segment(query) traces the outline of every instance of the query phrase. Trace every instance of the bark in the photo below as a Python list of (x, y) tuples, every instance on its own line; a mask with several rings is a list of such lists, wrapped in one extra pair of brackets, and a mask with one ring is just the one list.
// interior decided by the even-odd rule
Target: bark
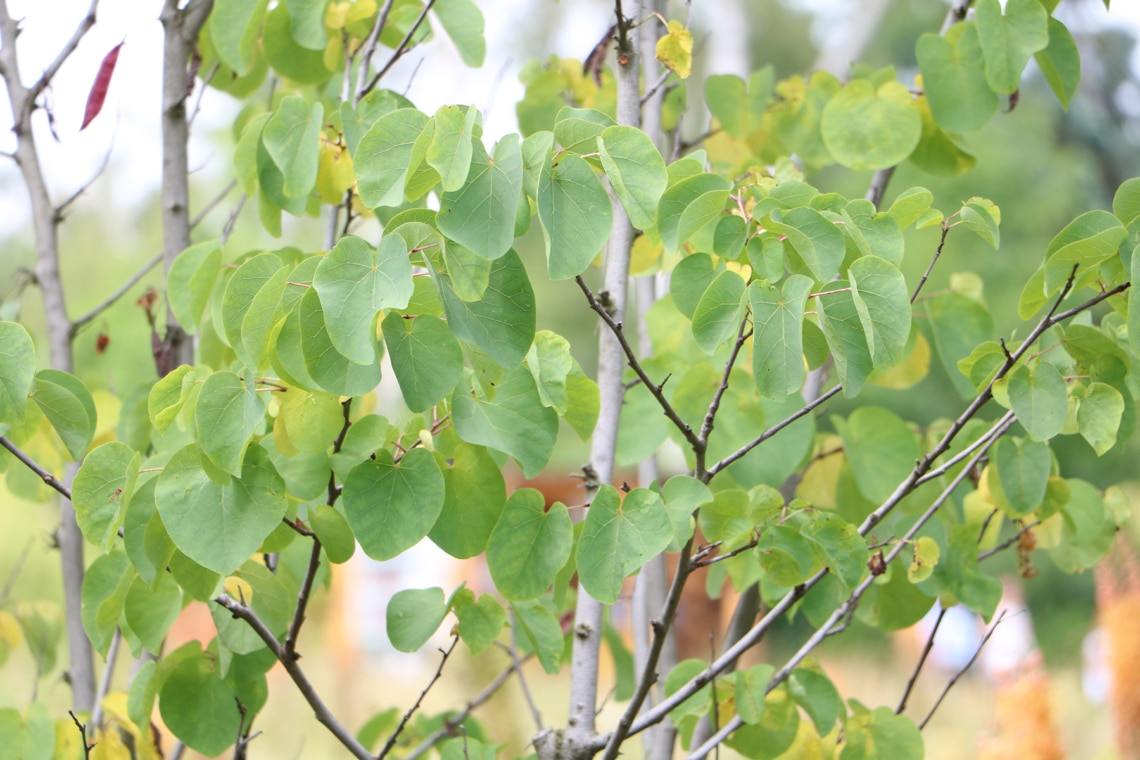
[[(94, 1), (73, 36), (41, 78), (29, 87), (22, 81), (16, 46), (20, 23), (11, 17), (5, 0), (0, 0), (0, 72), (6, 82), (17, 144), (14, 156), (29, 196), (36, 250), (35, 277), (43, 298), (51, 367), (71, 373), (73, 366), (71, 328), (60, 271), (58, 227), (61, 218), (51, 200), (40, 162), (32, 121), (36, 98), (94, 22), (95, 6)], [(59, 502), (60, 526), (55, 534), (61, 558), (69, 660), (69, 673), (74, 709), (84, 711), (92, 709), (95, 692), (94, 657), (81, 620), (81, 594), (84, 572), (84, 545), (71, 502), (63, 497)], [(68, 465), (63, 481), (68, 488), (77, 469), (77, 465)]]

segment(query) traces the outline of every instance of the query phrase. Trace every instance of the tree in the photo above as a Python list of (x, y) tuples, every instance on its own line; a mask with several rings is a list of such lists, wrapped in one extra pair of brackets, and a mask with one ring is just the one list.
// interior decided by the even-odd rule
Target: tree
[[(429, 116), (383, 82), (394, 61), (442, 30), (470, 66), (484, 60), (483, 17), (471, 0), (315, 0), (164, 3), (162, 254), (85, 316), (72, 318), (60, 283), (58, 229), (73, 198), (56, 205), (46, 192), (32, 120), (43, 92), (95, 21), (96, 2), (49, 69), (25, 86), (17, 55), (18, 24), (0, 0), (0, 65), (14, 116), (15, 159), (30, 195), (49, 361), (21, 323), (0, 322), (0, 438), (10, 487), (27, 493), (29, 471), (58, 494), (73, 717), (51, 715), (41, 703), (0, 712), (0, 733), (23, 757), (84, 754), (74, 737), (112, 747), (129, 733), (140, 756), (153, 751), (152, 710), (183, 743), (206, 754), (245, 753), (271, 664), (280, 663), (320, 720), (353, 757), (495, 754), (495, 731), (471, 717), (484, 693), (430, 724), (413, 724), (419, 700), (356, 731), (328, 710), (305, 670), (300, 639), (312, 596), (357, 546), (377, 561), (393, 560), (427, 537), (453, 557), (483, 557), (498, 593), (409, 587), (388, 604), (388, 636), (400, 651), (419, 651), (452, 614), (457, 621), (440, 671), (460, 640), (476, 656), (512, 631), (510, 676), (532, 655), (549, 674), (570, 668), (567, 726), (540, 726), (533, 743), (539, 758), (612, 758), (635, 737), (652, 757), (671, 757), (677, 740), (697, 758), (724, 744), (752, 757), (773, 757), (790, 748), (868, 757), (922, 757), (921, 729), (899, 708), (848, 703), (808, 655), (857, 619), (888, 631), (915, 623), (938, 599), (993, 616), (1001, 588), (983, 560), (1012, 547), (1027, 554), (1040, 531), (1057, 566), (1073, 573), (1095, 565), (1128, 515), (1120, 492), (1068, 477), (1050, 442), (1078, 435), (1099, 455), (1126, 444), (1137, 424), (1130, 365), (1140, 345), (1130, 286), (1140, 215), (1140, 179), (1122, 183), (1109, 210), (1084, 212), (1057, 232), (1017, 302), (1027, 328), (1000, 338), (974, 278), (933, 294), (923, 290), (944, 249), (970, 233), (998, 248), (1001, 211), (985, 197), (956, 202), (915, 186), (884, 202), (895, 166), (907, 161), (930, 174), (961, 175), (976, 161), (958, 141), (1016, 103), (1030, 57), (1066, 107), (1081, 77), (1078, 49), (1048, 0), (954, 0), (942, 28), (915, 41), (920, 75), (912, 91), (893, 70), (855, 66), (846, 82), (824, 71), (777, 81), (773, 69), (704, 80), (710, 129), (692, 141), (678, 127), (694, 50), (690, 30), (653, 3), (615, 2), (613, 27), (583, 66), (562, 60), (528, 68), (517, 133), (486, 141), (478, 107), (449, 104)], [(207, 85), (242, 100), (232, 174), (267, 231), (283, 237), (282, 215), (324, 218), (324, 250), (245, 250), (192, 234), (186, 153), (189, 92)], [(124, 395), (115, 439), (93, 445), (98, 416), (91, 392), (73, 371), (72, 340), (161, 260), (166, 268), (165, 321), (146, 297), (156, 374), (142, 393)], [(536, 328), (536, 288), (516, 242), (532, 225), (542, 229), (549, 292), (579, 301), (601, 324), (596, 372), (586, 371), (563, 336)], [(716, 657), (675, 663), (669, 633), (687, 584), (740, 591), (733, 623)], [(848, 415), (816, 419), (835, 398), (857, 399), (870, 384), (912, 393), (934, 356), (961, 399), (955, 414), (919, 429), (886, 407), (856, 402)], [(563, 422), (590, 445), (580, 514), (525, 487), (508, 495), (501, 469), (512, 460), (529, 479), (549, 463)], [(605, 614), (634, 585), (633, 686), (616, 725), (596, 725), (602, 640), (620, 656), (624, 647)], [(796, 613), (813, 629), (790, 658), (737, 671), (737, 662), (780, 621)], [(0, 622), (20, 625), (43, 670), (55, 667), (54, 618), (43, 604), (5, 604)], [(211, 607), (218, 638), (158, 655), (173, 617), (192, 599)], [(373, 396), (386, 354), (408, 414), (375, 409)], [(828, 186), (826, 166), (871, 173), (866, 197), (848, 198)], [(130, 684), (112, 684), (111, 669), (123, 642), (140, 661)], [(684, 451), (687, 473), (659, 472), (654, 456), (668, 440)], [(910, 227), (940, 231), (935, 251), (905, 251)], [(88, 109), (97, 118), (115, 53), (100, 70)], [(109, 688), (128, 690), (126, 715), (103, 708)], [(617, 461), (639, 462), (636, 488), (615, 475)], [(909, 281), (902, 269), (917, 257), (926, 267)], [(97, 685), (93, 649), (106, 663)], [(589, 270), (601, 251), (601, 283)]]

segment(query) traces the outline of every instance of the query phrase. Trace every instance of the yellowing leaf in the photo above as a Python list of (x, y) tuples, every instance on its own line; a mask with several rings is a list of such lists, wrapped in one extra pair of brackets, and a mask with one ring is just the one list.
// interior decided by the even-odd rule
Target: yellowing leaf
[(676, 73), (683, 79), (688, 78), (691, 73), (693, 40), (690, 32), (678, 21), (669, 21), (667, 26), (668, 32), (658, 40), (655, 51), (657, 60)]
[(940, 556), (940, 548), (933, 538), (924, 536), (917, 539), (914, 544), (912, 561), (908, 569), (908, 578), (911, 583), (918, 583), (931, 576)]
[(640, 275), (650, 273), (659, 262), (663, 251), (663, 246), (659, 243), (654, 243), (647, 235), (639, 235), (634, 241), (631, 252), (630, 275)]
[(248, 604), (252, 601), (253, 591), (252, 586), (245, 580), (236, 576), (231, 576), (226, 578), (224, 586), (226, 593), (234, 599)]

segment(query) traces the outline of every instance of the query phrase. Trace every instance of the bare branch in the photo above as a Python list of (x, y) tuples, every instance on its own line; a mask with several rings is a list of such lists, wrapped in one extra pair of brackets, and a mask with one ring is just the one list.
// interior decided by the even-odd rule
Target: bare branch
[(401, 760), (416, 760), (430, 750), (437, 742), (451, 735), (454, 729), (462, 724), (473, 711), (484, 704), (501, 688), (512, 673), (520, 672), (521, 665), (535, 656), (532, 652), (510, 665), (503, 671), (478, 695), (469, 701), (461, 711), (453, 717), (446, 720), (445, 725), (432, 733), (406, 755)]
[(32, 471), (47, 485), (54, 489), (70, 501), (71, 492), (60, 480), (44, 469), (14, 444), (5, 436), (0, 436), (0, 444)]
[(68, 207), (89, 189), (92, 184), (106, 171), (113, 148), (113, 144), (105, 154), (99, 167), (90, 179), (85, 182), (70, 196), (63, 202), (57, 206), (54, 211), (54, 219), (56, 223), (61, 222)]
[(305, 620), (305, 614), (316, 574), (320, 566), (321, 544), (320, 540), (314, 535), (312, 539), (313, 544), (306, 573), (299, 592), (293, 616), (283, 646), (283, 653), (288, 657), (299, 660), (299, 656), (296, 652), (296, 645), (301, 627)]
[(967, 663), (950, 679), (924, 719), (919, 724), (919, 730), (924, 729), (944, 699), (952, 688), (974, 663), (984, 647), (999, 626), (1004, 620), (1008, 611), (1004, 609), (987, 631), (978, 645), (973, 655)]
[(648, 376), (637, 357), (625, 334), (623, 325), (612, 316), (606, 306), (602, 304), (582, 278), (578, 275), (575, 279), (580, 288), (586, 296), (591, 309), (602, 319), (619, 343), (622, 351), (625, 355), (627, 362), (657, 401), (665, 415), (684, 436), (694, 451), (702, 447), (702, 441), (689, 424), (682, 419), (665, 396), (663, 392), (664, 382), (660, 384), (654, 383)]
[(516, 622), (512, 622), (511, 629), (512, 644), (508, 647), (500, 642), (494, 642), (507, 653), (515, 667), (518, 677), (519, 683), (524, 699), (535, 723), (537, 731), (541, 732), (545, 727), (539, 710), (519, 664), (517, 638), (518, 640), (518, 626)]
[(232, 179), (225, 187), (222, 191), (218, 193), (215, 197), (205, 204), (195, 217), (190, 222), (191, 229), (196, 228), (214, 208), (216, 208), (237, 185), (237, 179)]
[(1023, 526), (1012, 536), (1007, 540), (996, 546), (979, 554), (977, 558), (979, 562), (989, 558), (999, 553), (1019, 541), (1022, 536), (1037, 526), (1041, 524), (1041, 520), (1036, 520)]
[(86, 730), (88, 725), (81, 723), (73, 711), (69, 709), (68, 714), (72, 717), (73, 721), (80, 733), (85, 759), (90, 757), (90, 751), (96, 746), (95, 743), (88, 743)]
[(441, 676), (444, 667), (448, 659), (458, 642), (459, 638), (456, 634), (452, 639), (451, 643), (447, 650), (439, 650), (443, 655), (434, 675), (421, 692), (415, 703), (406, 712), (395, 730), (377, 756), (377, 760), (383, 760), (395, 746), (399, 736), (417, 710), (428, 693)]
[(698, 438), (703, 444), (700, 448), (694, 450), (696, 466), (695, 471), (696, 477), (707, 483), (708, 479), (705, 472), (705, 456), (707, 449), (709, 437), (713, 429), (718, 411), (724, 395), (728, 388), (730, 376), (740, 352), (748, 338), (753, 334), (747, 327), (751, 315), (746, 312), (741, 321), (735, 342), (725, 365), (720, 382), (706, 412)]
[(930, 262), (923, 274), (911, 297), (910, 302), (913, 304), (926, 283), (935, 265), (941, 256), (947, 237), (950, 227), (943, 222), (941, 229), (941, 234), (940, 241)]
[[(363, 86), (375, 51), (379, 36), (388, 19), (389, 15), (394, 4), (394, 0), (387, 0), (378, 15), (377, 20), (360, 50), (361, 60), (357, 78), (356, 92), (353, 104), (358, 104), (368, 90)], [(344, 101), (348, 99), (347, 93), (345, 93)], [(348, 67), (346, 63), (346, 76), (348, 72)]]
[(321, 699), (296, 659), (286, 654), (281, 645), (259, 617), (251, 608), (227, 595), (223, 594), (214, 599), (214, 602), (227, 609), (237, 618), (244, 620), (257, 634), (280, 662), (310, 706), (319, 722), (323, 724), (352, 755), (360, 760), (375, 760), (368, 751), (333, 715)]
[(382, 78), (399, 59), (407, 52), (409, 43), (419, 29), (434, 4), (435, 0), (428, 0), (419, 16), (403, 39), (396, 48), (386, 64), (372, 78), (361, 94), (362, 97), (373, 90)]
[(154, 268), (163, 261), (163, 254), (161, 251), (150, 260), (101, 303), (83, 315), (72, 321), (70, 331), (73, 337), (87, 324), (91, 322), (125, 295)]
[(102, 724), (103, 700), (109, 692), (117, 658), (122, 639), (122, 633), (120, 628), (116, 627), (111, 640), (105, 660), (104, 667), (96, 693), (90, 721), (93, 726), (98, 727)]
[(946, 614), (947, 608), (942, 606), (929, 634), (911, 675), (908, 680), (898, 705), (895, 710), (895, 714), (901, 714), (905, 710), (907, 702), (915, 684), (933, 647), (935, 637)]
[[(95, 24), (98, 0), (92, 0), (87, 11), (70, 38), (37, 80), (28, 89), (25, 104), (27, 110), (22, 113), (13, 113), (16, 124), (24, 124), (34, 108), (34, 101), (44, 89), (50, 85), (55, 76), (67, 60), (74, 52), (82, 39)], [(9, 16), (5, 6), (1, 12), (4, 17)]]

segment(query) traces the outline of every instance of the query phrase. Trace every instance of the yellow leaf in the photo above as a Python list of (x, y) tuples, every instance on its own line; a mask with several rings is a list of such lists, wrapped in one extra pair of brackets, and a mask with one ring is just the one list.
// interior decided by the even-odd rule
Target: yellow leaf
[(350, 8), (350, 3), (346, 2), (335, 2), (329, 4), (326, 11), (325, 22), (325, 27), (331, 31), (337, 31), (345, 26), (347, 14)]
[(352, 159), (349, 153), (340, 145), (324, 139), (320, 144), (316, 188), (325, 204), (338, 205), (344, 200), (344, 193), (352, 187), (355, 182)]
[(928, 374), (931, 361), (931, 352), (929, 344), (922, 333), (916, 331), (914, 344), (911, 351), (905, 359), (888, 370), (872, 374), (871, 382), (880, 387), (902, 390), (910, 388), (919, 382)]
[(253, 591), (251, 585), (244, 579), (235, 576), (231, 576), (226, 578), (224, 586), (226, 593), (234, 599), (242, 602), (248, 605), (252, 601)]
[(686, 79), (691, 75), (693, 39), (690, 33), (680, 21), (669, 21), (667, 26), (668, 30), (666, 34), (658, 40), (656, 47), (656, 58), (668, 68), (678, 74), (679, 78)]
[(131, 760), (132, 755), (129, 749), (123, 743), (120, 732), (114, 727), (97, 730), (92, 740), (94, 746), (88, 756), (91, 760)]
[(635, 239), (631, 250), (630, 275), (649, 274), (658, 263), (663, 249), (660, 243), (654, 244), (646, 235), (642, 234)]

